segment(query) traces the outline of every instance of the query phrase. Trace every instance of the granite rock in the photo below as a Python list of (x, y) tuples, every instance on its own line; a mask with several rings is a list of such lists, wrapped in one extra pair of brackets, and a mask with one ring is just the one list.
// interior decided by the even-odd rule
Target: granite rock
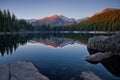
[(28, 62), (20, 61), (16, 62), (10, 64), (4, 65), (0, 65), (0, 80), (50, 80), (48, 78), (40, 73), (39, 72), (32, 63)]

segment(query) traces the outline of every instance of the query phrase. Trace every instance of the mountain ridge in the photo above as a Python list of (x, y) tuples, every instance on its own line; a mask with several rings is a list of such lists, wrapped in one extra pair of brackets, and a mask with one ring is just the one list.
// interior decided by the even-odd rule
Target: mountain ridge
[(82, 21), (88, 19), (86, 17), (81, 19), (68, 18), (68, 17), (61, 15), (53, 15), (51, 16), (38, 19), (32, 19), (26, 20), (26, 22), (36, 26), (37, 25), (43, 25), (56, 26), (61, 26), (70, 25), (81, 22)]

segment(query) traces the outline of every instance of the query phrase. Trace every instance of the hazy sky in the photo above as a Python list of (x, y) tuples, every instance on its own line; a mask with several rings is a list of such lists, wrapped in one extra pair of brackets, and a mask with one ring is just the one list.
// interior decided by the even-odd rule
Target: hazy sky
[(43, 17), (50, 16), (56, 14), (61, 15), (61, 14), (70, 18), (73, 17), (71, 18), (76, 18), (76, 19), (85, 17), (93, 15), (94, 13), (99, 11), (105, 8), (120, 8), (120, 0), (0, 0), (0, 7), (3, 11), (3, 9), (8, 9), (12, 12), (17, 16), (17, 18), (34, 19), (38, 19)]

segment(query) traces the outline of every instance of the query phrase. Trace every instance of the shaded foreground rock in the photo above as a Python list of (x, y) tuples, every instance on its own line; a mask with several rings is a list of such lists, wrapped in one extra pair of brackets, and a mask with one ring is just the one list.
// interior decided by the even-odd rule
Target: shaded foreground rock
[(117, 77), (120, 77), (120, 63), (119, 65), (120, 60), (120, 56), (114, 56), (107, 58), (102, 61), (101, 63), (106, 69), (107, 70), (111, 73), (113, 73), (111, 74)]
[(113, 73), (111, 74), (117, 77), (120, 77), (120, 63), (119, 65), (120, 59), (120, 33), (118, 33), (118, 34), (110, 36), (96, 36), (89, 39), (87, 47), (90, 54), (90, 55), (86, 57), (86, 60), (91, 63), (96, 63), (94, 64), (99, 63), (100, 63), (111, 73)]
[(49, 79), (40, 73), (39, 72), (34, 66), (32, 63), (28, 62), (23, 62), (19, 61), (19, 62), (12, 63), (7, 65), (0, 65), (0, 80), (49, 80)]
[(82, 72), (80, 78), (82, 78), (84, 80), (103, 80), (100, 78), (92, 72)]

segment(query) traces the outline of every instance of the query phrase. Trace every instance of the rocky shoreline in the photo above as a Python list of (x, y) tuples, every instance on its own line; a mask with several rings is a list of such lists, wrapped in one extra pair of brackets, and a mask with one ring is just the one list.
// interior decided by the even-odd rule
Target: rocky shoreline
[(87, 46), (88, 50), (88, 51), (90, 55), (86, 57), (86, 61), (87, 61), (93, 64), (101, 63), (111, 74), (117, 77), (120, 77), (120, 64), (118, 63), (120, 60), (120, 33), (117, 33), (117, 34), (110, 36), (95, 36), (91, 38), (89, 38)]
[[(9, 64), (0, 65), (0, 80), (49, 80), (49, 78), (40, 73), (31, 62), (19, 61)], [(81, 72), (80, 79), (85, 80), (103, 80), (97, 76), (97, 75), (90, 71), (83, 71), (85, 72)]]
[(91, 55), (86, 57), (86, 60), (90, 62), (97, 63), (95, 62), (99, 62), (103, 60), (112, 56), (116, 55), (120, 56), (120, 33), (118, 33), (118, 34), (110, 36), (95, 36), (91, 38), (89, 38), (87, 46), (88, 50), (89, 51)]

